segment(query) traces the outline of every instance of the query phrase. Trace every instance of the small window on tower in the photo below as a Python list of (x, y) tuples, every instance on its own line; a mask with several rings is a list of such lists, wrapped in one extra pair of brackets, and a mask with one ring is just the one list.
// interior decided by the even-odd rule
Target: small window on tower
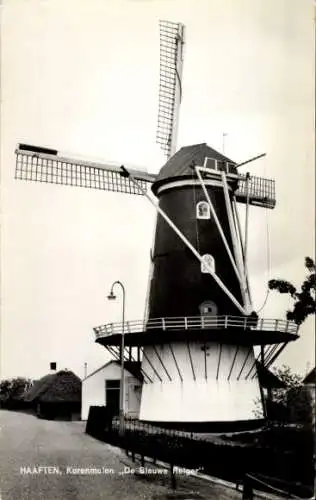
[(201, 201), (197, 203), (196, 208), (196, 215), (197, 219), (210, 219), (210, 208), (207, 202), (205, 201)]
[(203, 263), (202, 261), (201, 266), (201, 272), (204, 273), (209, 273), (209, 266), (215, 273), (215, 260), (213, 256), (209, 254), (206, 254), (202, 256)]

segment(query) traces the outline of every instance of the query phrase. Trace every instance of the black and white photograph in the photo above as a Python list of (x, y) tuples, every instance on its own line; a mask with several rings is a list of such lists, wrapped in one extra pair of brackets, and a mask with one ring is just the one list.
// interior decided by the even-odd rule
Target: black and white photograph
[(315, 219), (315, 65), (316, 3), (311, 0), (2, 0), (0, 78), (1, 223), (0, 424), (0, 500), (196, 500), (316, 499), (316, 396), (315, 333), (316, 296)]

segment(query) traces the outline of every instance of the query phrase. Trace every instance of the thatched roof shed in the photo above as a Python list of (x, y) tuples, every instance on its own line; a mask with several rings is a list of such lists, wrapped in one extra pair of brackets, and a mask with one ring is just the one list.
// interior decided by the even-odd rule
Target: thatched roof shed
[(46, 375), (40, 379), (34, 382), (34, 383), (24, 396), (24, 401), (31, 403), (35, 402), (52, 403), (59, 403), (63, 402), (72, 403), (81, 403), (81, 379), (71, 371), (63, 370), (56, 373)]

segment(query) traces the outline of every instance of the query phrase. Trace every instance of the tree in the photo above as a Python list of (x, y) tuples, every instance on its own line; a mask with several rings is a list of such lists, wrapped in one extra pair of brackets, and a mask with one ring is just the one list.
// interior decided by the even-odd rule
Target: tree
[(288, 320), (292, 320), (298, 325), (302, 324), (309, 315), (316, 314), (316, 267), (314, 261), (309, 257), (305, 257), (305, 266), (309, 273), (306, 277), (301, 286), (300, 292), (296, 288), (291, 282), (281, 279), (273, 279), (268, 282), (268, 286), (270, 290), (276, 290), (280, 293), (284, 294), (289, 294), (292, 298), (294, 302), (293, 308), (292, 310), (288, 310), (286, 315)]
[(281, 367), (272, 368), (272, 370), (277, 377), (285, 384), (286, 388), (284, 389), (274, 389), (274, 400), (285, 403), (287, 399), (283, 397), (284, 391), (287, 392), (290, 390), (297, 389), (303, 386), (302, 381), (303, 380), (301, 376), (292, 372), (290, 367), (286, 365), (282, 365)]
[(292, 372), (289, 366), (285, 365), (281, 367), (273, 369), (274, 374), (285, 384), (285, 388), (281, 389), (273, 389), (271, 401), (267, 401), (267, 405), (268, 415), (270, 419), (283, 424), (290, 422), (295, 423), (310, 424), (312, 415), (311, 398), (302, 381), (302, 377)]
[(10, 379), (5, 379), (0, 382), (0, 405), (4, 408), (11, 408), (18, 405), (22, 401), (24, 393), (31, 387), (32, 381), (29, 379), (21, 377), (17, 377)]

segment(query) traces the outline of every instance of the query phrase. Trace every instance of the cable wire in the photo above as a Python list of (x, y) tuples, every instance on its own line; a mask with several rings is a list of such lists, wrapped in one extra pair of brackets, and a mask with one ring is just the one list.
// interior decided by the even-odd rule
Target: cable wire
[[(268, 212), (266, 208), (266, 218), (265, 216), (266, 224), (266, 239), (267, 243), (266, 248), (266, 253), (267, 275), (267, 288), (265, 296), (263, 303), (260, 308), (256, 311), (257, 314), (261, 312), (263, 310), (267, 303), (270, 291), (268, 284), (269, 280), (271, 276), (271, 253), (270, 236), (270, 232), (269, 223)], [(266, 178), (266, 168), (264, 168), (264, 174)]]
[(264, 301), (262, 305), (256, 312), (258, 314), (263, 310), (267, 302), (269, 296), (269, 292), (270, 292), (269, 288), (267, 288), (266, 295)]

